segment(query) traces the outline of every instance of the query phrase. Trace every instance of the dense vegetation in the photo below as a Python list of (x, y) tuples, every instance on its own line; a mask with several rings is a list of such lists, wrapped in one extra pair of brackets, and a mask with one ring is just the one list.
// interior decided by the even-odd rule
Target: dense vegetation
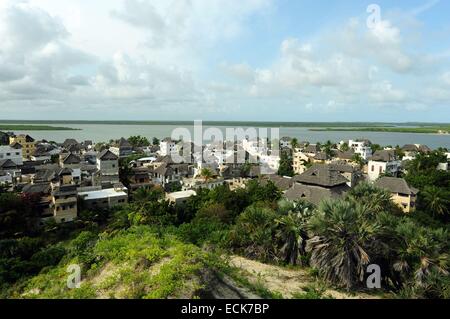
[(346, 128), (340, 127), (314, 128), (309, 130), (314, 131), (329, 131), (352, 132), (379, 132), (400, 133), (412, 133), (433, 134), (437, 134), (440, 132), (450, 132), (450, 126), (446, 126), (414, 127), (386, 127), (360, 127)]
[[(234, 254), (268, 263), (294, 267), (311, 267), (323, 281), (330, 285), (351, 291), (365, 290), (367, 265), (378, 264), (382, 270), (382, 288), (400, 297), (409, 298), (450, 298), (448, 206), (450, 179), (449, 173), (436, 171), (434, 163), (442, 156), (437, 152), (429, 156), (420, 156), (408, 166), (407, 180), (421, 190), (417, 212), (405, 216), (391, 200), (390, 194), (369, 184), (360, 184), (340, 200), (324, 201), (317, 207), (304, 202), (291, 203), (281, 199), (281, 192), (271, 182), (263, 186), (256, 181), (249, 182), (247, 188), (231, 191), (225, 186), (210, 190), (202, 189), (182, 207), (177, 207), (163, 200), (165, 194), (158, 187), (138, 190), (128, 205), (112, 211), (82, 211), (76, 223), (64, 225), (47, 224), (39, 229), (32, 223), (22, 223), (26, 215), (32, 218), (31, 201), (14, 194), (0, 194), (0, 227), (0, 270), (1, 294), (6, 297), (93, 298), (97, 297), (142, 298), (196, 297), (205, 286), (204, 273), (234, 274), (222, 257)], [(71, 290), (66, 288), (67, 266), (71, 264), (81, 264), (83, 271), (83, 282), (80, 289)], [(259, 291), (264, 297), (275, 297), (269, 293)]]
[(81, 129), (77, 129), (65, 127), (60, 127), (44, 125), (30, 125), (8, 124), (0, 124), (0, 130), (7, 131), (66, 131), (79, 130)]

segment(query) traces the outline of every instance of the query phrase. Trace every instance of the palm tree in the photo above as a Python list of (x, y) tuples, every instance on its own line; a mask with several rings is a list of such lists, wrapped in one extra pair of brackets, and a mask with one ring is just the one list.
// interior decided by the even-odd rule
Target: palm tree
[(348, 144), (349, 143), (344, 142), (341, 146), (340, 149), (341, 151), (346, 152), (350, 150), (350, 148)]
[(208, 168), (202, 168), (200, 174), (204, 179), (205, 182), (208, 182), (213, 176), (213, 175), (212, 171)]
[(372, 184), (368, 183), (361, 183), (350, 191), (347, 195), (347, 199), (355, 203), (360, 203), (366, 207), (369, 213), (368, 216), (373, 216), (379, 214), (383, 212), (391, 212), (397, 210), (395, 205), (392, 200), (392, 196), (389, 191), (377, 187)]
[(245, 211), (237, 218), (236, 223), (229, 234), (229, 242), (232, 247), (249, 258), (253, 258), (264, 261), (275, 260), (277, 259), (274, 242), (274, 231), (276, 215), (274, 211), (266, 207), (262, 207), (255, 204), (245, 209)]
[(276, 227), (276, 238), (280, 241), (281, 247), (278, 252), (283, 256), (285, 262), (296, 266), (299, 256), (306, 256), (306, 241), (308, 238), (307, 227), (307, 223), (310, 217), (312, 216), (314, 209), (313, 205), (305, 202), (301, 202), (293, 203), (283, 200), (278, 203), (278, 211), (283, 215), (279, 218), (275, 219)]
[(363, 158), (362, 158), (360, 154), (356, 153), (355, 153), (352, 158), (352, 161), (356, 163), (362, 168), (364, 166), (365, 162)]
[(411, 219), (402, 219), (395, 227), (392, 231), (395, 234), (394, 241), (390, 242), (396, 254), (393, 264), (393, 269), (400, 274), (403, 279), (404, 284), (424, 288), (429, 278), (437, 274), (448, 277), (450, 260), (448, 252), (449, 247), (448, 242), (449, 236), (448, 231), (441, 229), (434, 230), (416, 225)]
[(295, 150), (299, 145), (298, 139), (297, 138), (293, 138), (291, 142), (292, 149), (293, 149)]
[(421, 194), (422, 200), (423, 198), (424, 205), (427, 210), (431, 211), (433, 215), (440, 215), (442, 216), (450, 212), (449, 211), (450, 204), (449, 195), (443, 189), (435, 186), (427, 186)]
[(328, 159), (332, 158), (335, 154), (335, 151), (334, 153), (333, 149), (335, 146), (329, 139), (323, 146), (322, 144), (322, 149), (323, 151), (326, 155)]
[(369, 248), (377, 243), (375, 235), (378, 229), (378, 225), (375, 221), (370, 223), (364, 218), (367, 212), (367, 208), (351, 201), (337, 200), (339, 201), (326, 201), (322, 202), (317, 211), (310, 220), (308, 225), (314, 237), (307, 241), (307, 251), (311, 252), (311, 266), (319, 269), (325, 280), (349, 289), (354, 287), (362, 282), (366, 271), (366, 267), (370, 262)]

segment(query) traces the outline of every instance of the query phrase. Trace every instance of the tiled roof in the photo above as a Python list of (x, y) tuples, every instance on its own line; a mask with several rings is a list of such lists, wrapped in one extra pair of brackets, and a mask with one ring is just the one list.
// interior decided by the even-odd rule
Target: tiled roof
[(315, 164), (310, 168), (302, 174), (294, 177), (293, 180), (298, 183), (306, 184), (315, 185), (326, 187), (332, 187), (344, 184), (348, 182), (346, 178), (339, 173), (339, 171), (335, 170), (332, 166), (324, 164)]
[(370, 159), (370, 160), (375, 161), (388, 162), (392, 161), (397, 160), (397, 155), (395, 154), (395, 150), (379, 150), (377, 151), (376, 151)]
[(307, 153), (318, 153), (320, 151), (320, 147), (316, 144), (311, 144), (306, 147), (305, 146), (304, 152)]
[(337, 190), (333, 189), (329, 189), (317, 186), (307, 185), (294, 184), (283, 196), (287, 199), (291, 201), (305, 200), (314, 204), (317, 205), (322, 201), (327, 199), (336, 198), (340, 197), (344, 191), (348, 190), (348, 188), (342, 187), (342, 189)]
[(17, 168), (17, 164), (10, 159), (2, 159), (4, 160), (0, 160), (0, 169), (8, 169)]
[(348, 160), (354, 159), (353, 158), (355, 154), (353, 150), (348, 150), (350, 151), (337, 151), (336, 156), (336, 158)]
[(108, 149), (104, 149), (98, 156), (98, 158), (101, 160), (118, 160), (118, 159), (117, 155), (116, 155), (109, 150)]
[(282, 177), (277, 175), (264, 175), (260, 180), (261, 184), (264, 185), (268, 183), (268, 181), (270, 181), (274, 183), (280, 190), (285, 191), (289, 189), (294, 183), (293, 179), (291, 178)]
[(396, 193), (408, 195), (414, 195), (418, 193), (418, 190), (414, 188), (409, 186), (406, 181), (402, 178), (386, 177), (382, 177), (375, 182), (375, 185), (381, 188), (389, 190), (392, 193)]
[(73, 154), (69, 154), (64, 158), (63, 163), (66, 164), (77, 164), (81, 163), (81, 159), (77, 156)]
[(39, 183), (37, 184), (28, 184), (23, 187), (22, 192), (28, 194), (42, 193), (46, 194), (50, 194), (51, 190), (51, 188), (50, 183)]
[(126, 147), (127, 148), (131, 148), (132, 146), (129, 142), (129, 141), (124, 138), (121, 138), (119, 142), (119, 147), (122, 148)]

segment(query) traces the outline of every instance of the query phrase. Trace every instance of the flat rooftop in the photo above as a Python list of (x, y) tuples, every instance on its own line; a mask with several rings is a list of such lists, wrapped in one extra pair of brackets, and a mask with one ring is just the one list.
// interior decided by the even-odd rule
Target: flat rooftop
[(116, 191), (115, 189), (104, 189), (102, 190), (90, 191), (84, 192), (80, 192), (79, 191), (78, 196), (84, 197), (85, 200), (92, 200), (109, 198), (118, 197), (129, 196), (124, 191), (120, 190)]
[(168, 193), (167, 196), (169, 196), (174, 199), (178, 199), (187, 198), (192, 196), (196, 196), (196, 192), (192, 190), (188, 190), (186, 191), (182, 191), (178, 192)]

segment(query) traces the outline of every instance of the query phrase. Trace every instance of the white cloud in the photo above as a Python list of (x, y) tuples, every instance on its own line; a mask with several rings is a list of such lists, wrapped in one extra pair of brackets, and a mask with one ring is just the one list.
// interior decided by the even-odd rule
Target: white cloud
[[(236, 112), (248, 108), (257, 110), (299, 106), (306, 111), (335, 112), (360, 107), (400, 107), (412, 111), (420, 111), (436, 103), (448, 103), (450, 99), (450, 75), (447, 55), (437, 52), (429, 54), (405, 41), (405, 34), (412, 31), (400, 27), (392, 17), (382, 20), (371, 30), (361, 18), (350, 18), (347, 24), (324, 31), (319, 29), (313, 37), (306, 38), (287, 37), (280, 41), (274, 60), (260, 63), (251, 60), (228, 63), (224, 57), (227, 45), (250, 35), (253, 17), (271, 12), (277, 4), (272, 0), (227, 1), (223, 0), (107, 0), (85, 1), (28, 0), (28, 1), (0, 1), (0, 108), (7, 105), (30, 109), (34, 107), (49, 110), (71, 105), (74, 109), (103, 114), (109, 110), (161, 115), (164, 110), (169, 110), (170, 114), (195, 114)], [(438, 3), (433, 2), (415, 11), (417, 15)], [(216, 60), (225, 61), (216, 65)]]

